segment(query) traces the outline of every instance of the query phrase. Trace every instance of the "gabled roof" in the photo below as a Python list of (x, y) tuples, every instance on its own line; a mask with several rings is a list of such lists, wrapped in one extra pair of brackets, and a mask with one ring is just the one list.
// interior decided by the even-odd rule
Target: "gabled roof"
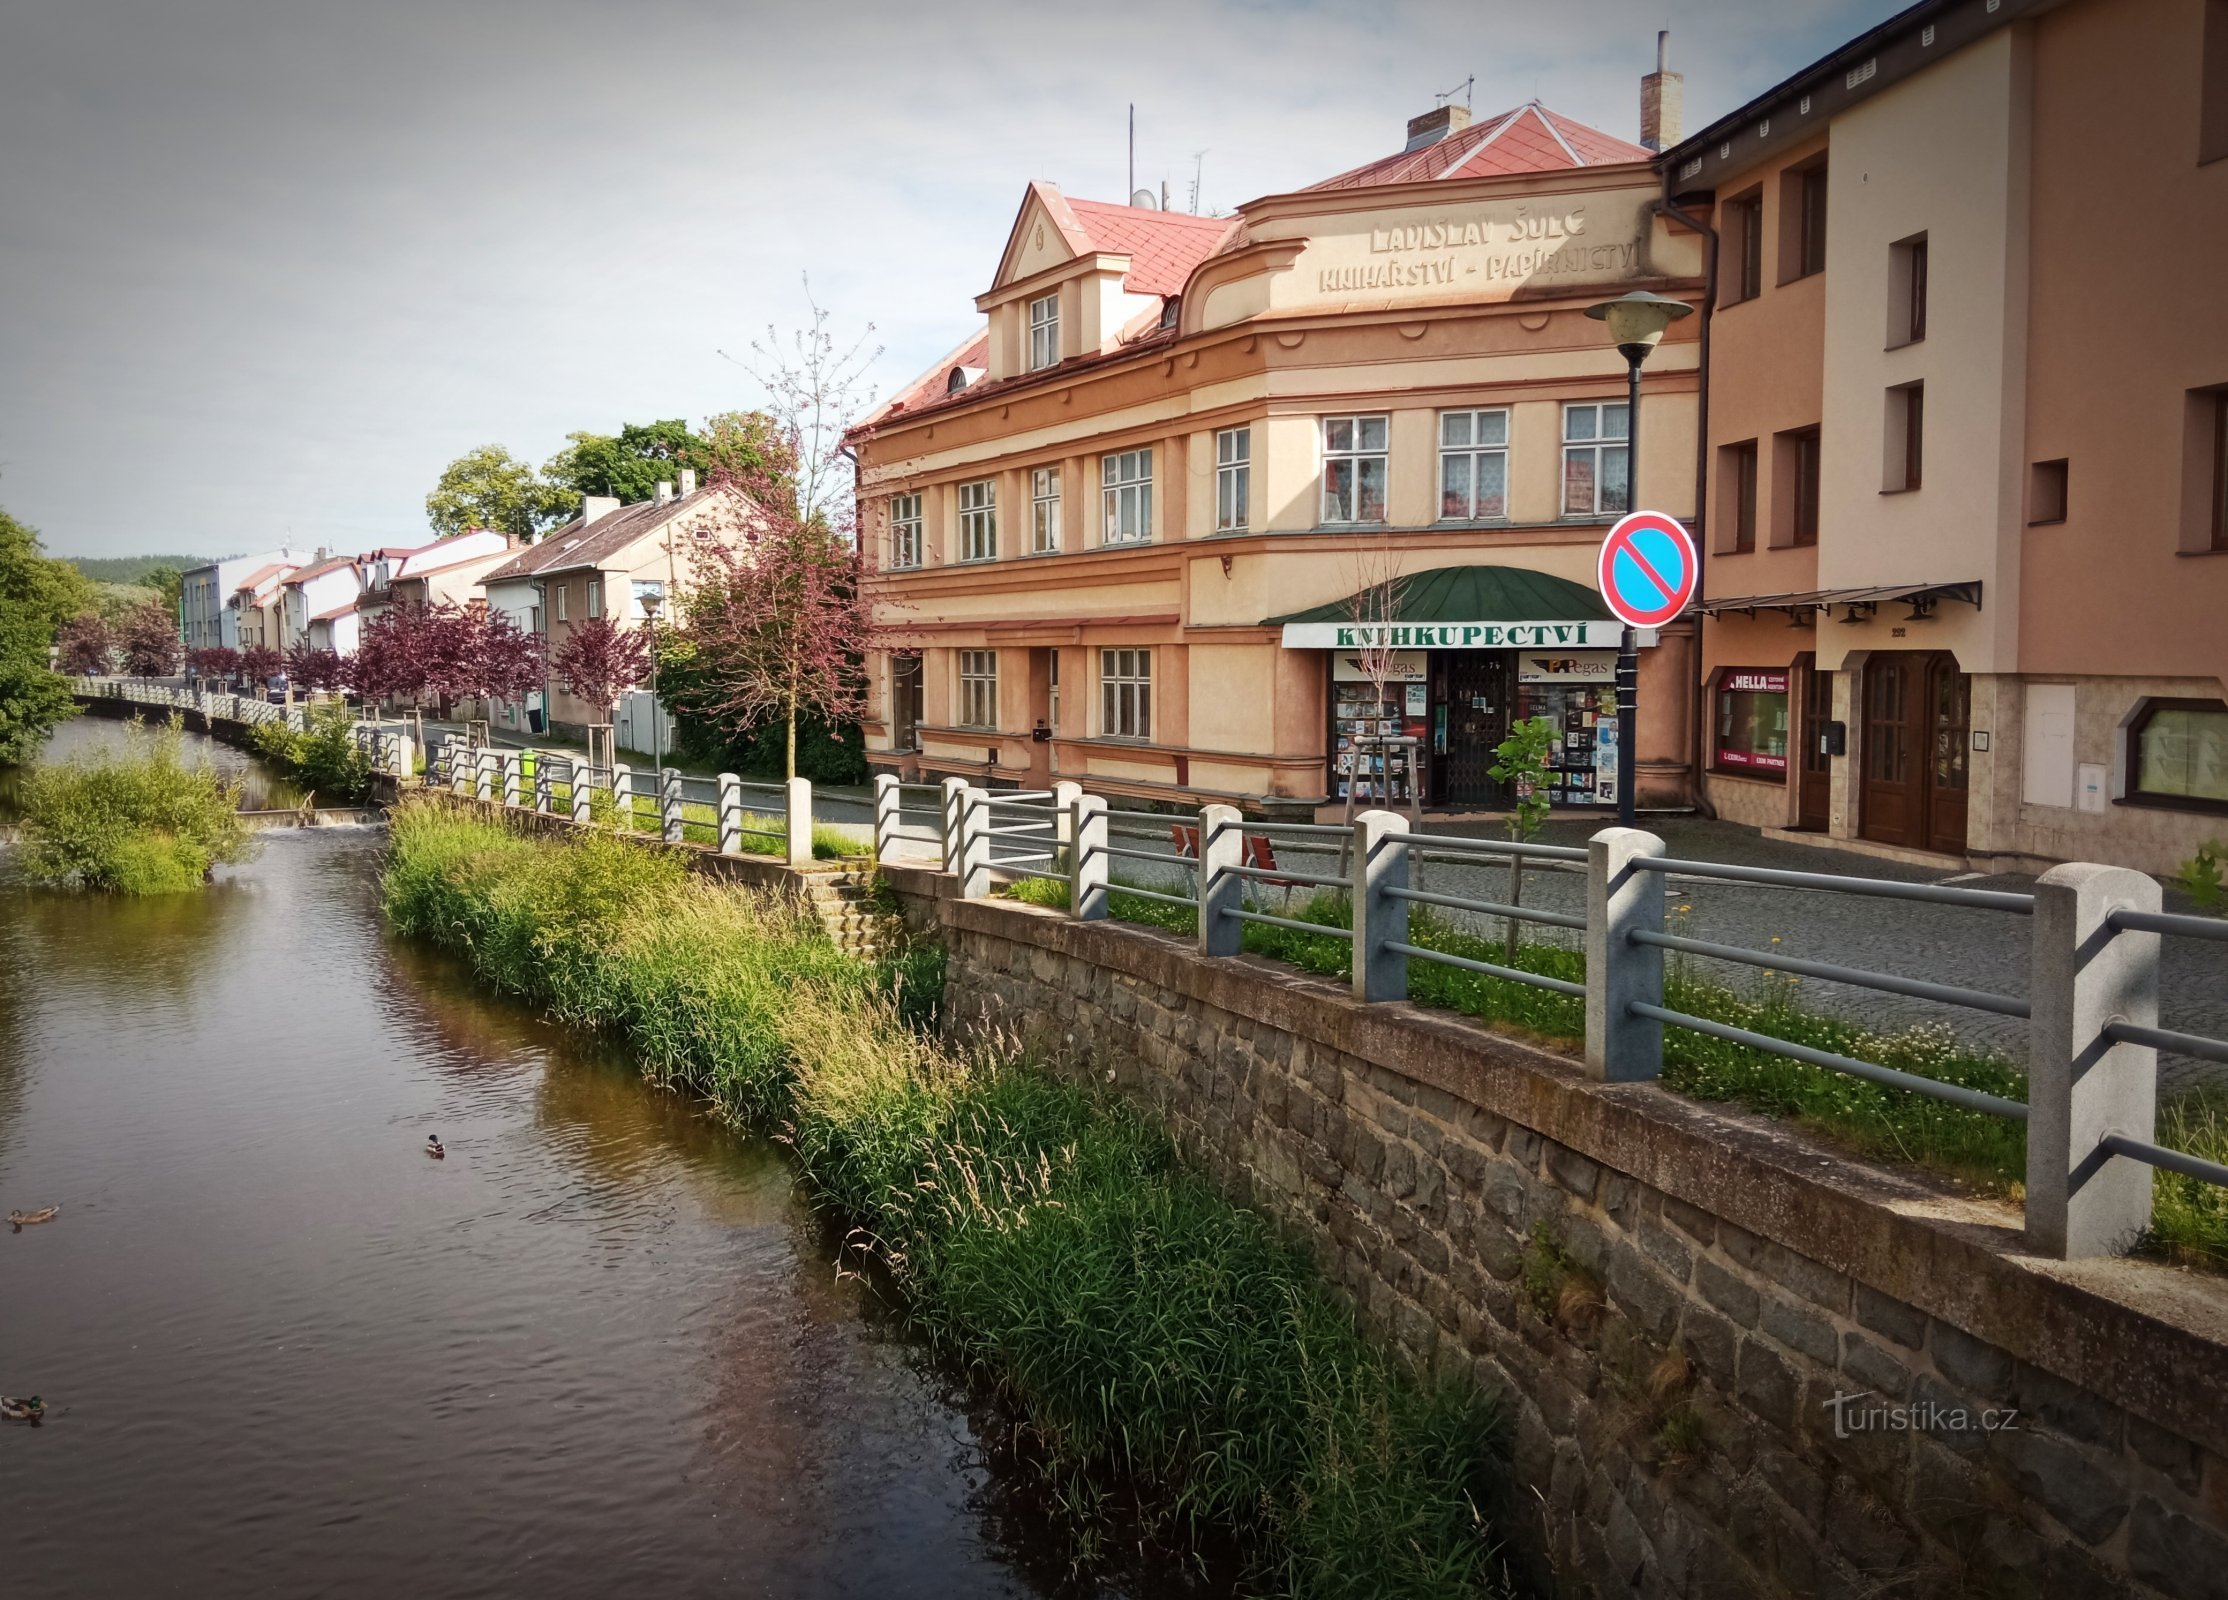
[(350, 614), (358, 609), (354, 601), (310, 617), (308, 622), (330, 622)]
[(600, 567), (684, 511), (704, 505), (715, 495), (740, 495), (740, 491), (716, 485), (702, 488), (687, 496), (665, 501), (650, 500), (623, 506), (584, 525), (577, 517), (480, 579), (486, 585), (557, 572)]
[(1071, 200), (1066, 204), (1084, 231), (1090, 249), (1098, 253), (1128, 255), (1132, 262), (1122, 284), (1128, 293), (1165, 297), (1179, 293), (1193, 269), (1213, 252), (1233, 224), (1233, 219), (1197, 216), (1095, 201)]
[(359, 558), (352, 556), (339, 556), (296, 569), (282, 580), (285, 585), (292, 586), (336, 570), (355, 567)]
[(1310, 190), (1343, 189), (1442, 179), (1473, 178), (1628, 162), (1652, 162), (1653, 152), (1562, 116), (1534, 101), (1478, 121), (1434, 143), (1388, 156), (1309, 186)]
[(285, 563), (271, 563), (258, 568), (247, 576), (234, 587), (234, 593), (255, 592), (270, 582), (296, 569)]

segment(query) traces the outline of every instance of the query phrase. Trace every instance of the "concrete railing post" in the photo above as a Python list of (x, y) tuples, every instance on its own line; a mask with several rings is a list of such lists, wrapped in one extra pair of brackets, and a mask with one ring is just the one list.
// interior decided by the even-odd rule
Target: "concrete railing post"
[(1243, 815), (1234, 807), (1216, 804), (1203, 807), (1199, 815), (1199, 906), (1198, 943), (1202, 956), (1232, 956), (1241, 952), (1244, 922), (1228, 913), (1242, 909), (1246, 879), (1227, 869), (1243, 866), (1244, 844)]
[(535, 751), (533, 783), (534, 791), (534, 809), (538, 814), (547, 815), (552, 813), (554, 806), (554, 781), (552, 761), (545, 752)]
[(1408, 991), (1408, 958), (1405, 953), (1384, 948), (1387, 942), (1408, 943), (1409, 903), (1386, 891), (1406, 888), (1409, 880), (1409, 850), (1399, 837), (1409, 833), (1407, 817), (1390, 811), (1368, 810), (1357, 815), (1353, 824), (1352, 930), (1353, 934), (1352, 977), (1355, 998), (1365, 1002), (1406, 1000)]
[(1662, 1006), (1664, 961), (1661, 947), (1633, 943), (1628, 936), (1635, 930), (1663, 931), (1663, 875), (1631, 867), (1635, 858), (1661, 855), (1665, 845), (1659, 837), (1641, 830), (1610, 827), (1589, 840), (1585, 945), (1586, 959), (1586, 1066), (1591, 1077), (1609, 1081), (1653, 1079), (1661, 1074), (1663, 1035), (1661, 1022), (1632, 1014), (1632, 1002)]
[(740, 775), (723, 772), (718, 775), (718, 825), (719, 853), (734, 856), (742, 853), (743, 798)]
[(505, 751), (500, 756), (502, 767), (503, 801), (506, 808), (521, 807), (524, 799), (524, 773), (523, 753), (515, 751)]
[(614, 809), (613, 828), (625, 832), (632, 832), (634, 827), (632, 774), (628, 766), (614, 762), (610, 770), (611, 795)]
[(571, 819), (576, 826), (589, 826), (593, 819), (593, 788), (588, 769), (583, 763), (573, 762), (569, 768), (569, 798)]
[(959, 793), (958, 850), (958, 868), (962, 898), (970, 899), (987, 897), (990, 891), (990, 833), (989, 792), (983, 788), (963, 785)]
[(948, 776), (941, 782), (942, 851), (943, 871), (957, 875), (960, 871), (962, 826), (965, 807), (964, 798), (968, 786), (964, 777)]
[(785, 782), (785, 813), (786, 859), (792, 867), (809, 866), (813, 860), (813, 799), (811, 781), (802, 777), (791, 777)]
[(475, 797), (482, 802), (491, 802), (495, 797), (496, 760), (494, 751), (483, 747), (475, 750)]
[(899, 779), (894, 774), (883, 773), (875, 775), (873, 782), (873, 816), (875, 857), (878, 862), (890, 861), (901, 823), (901, 788)]
[(685, 823), (682, 776), (678, 769), (666, 768), (661, 771), (660, 798), (661, 836), (666, 843), (680, 843), (685, 841)]
[(2055, 867), (2038, 878), (2034, 889), (2025, 1223), (2028, 1246), (2039, 1254), (2067, 1259), (2123, 1252), (2150, 1225), (2153, 1177), (2147, 1164), (2099, 1151), (2099, 1142), (2111, 1133), (2150, 1143), (2155, 1133), (2156, 1051), (2152, 1046), (2110, 1041), (2105, 1031), (2115, 1022), (2157, 1027), (2159, 934), (2111, 930), (2108, 919), (2116, 911), (2158, 912), (2162, 890), (2154, 879), (2128, 868), (2077, 863)]
[(1046, 870), (1059, 875), (1070, 875), (1074, 842), (1074, 806), (1083, 794), (1080, 784), (1072, 780), (1057, 780), (1051, 785), (1053, 813), (1053, 857), (1046, 865)]
[(1110, 862), (1106, 852), (1108, 841), (1108, 806), (1104, 796), (1078, 795), (1070, 807), (1072, 842), (1068, 863), (1071, 914), (1079, 920), (1101, 920), (1107, 917)]

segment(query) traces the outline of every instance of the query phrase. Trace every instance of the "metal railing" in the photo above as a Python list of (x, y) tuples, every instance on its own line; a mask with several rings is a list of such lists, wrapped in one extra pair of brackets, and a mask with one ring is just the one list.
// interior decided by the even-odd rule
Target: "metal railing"
[[(2033, 1249), (2063, 1257), (2123, 1251), (2149, 1227), (2152, 1167), (2228, 1187), (2228, 1167), (2158, 1145), (2153, 1138), (2159, 1051), (2228, 1064), (2228, 1041), (2159, 1025), (2159, 941), (2170, 936), (2228, 943), (2228, 921), (2162, 913), (2158, 882), (2129, 869), (2080, 864), (2043, 873), (2032, 894), (1671, 858), (1654, 834), (1611, 827), (1580, 848), (1429, 834), (1393, 812), (1365, 811), (1349, 825), (1246, 822), (1234, 808), (1213, 804), (1192, 815), (1114, 810), (1069, 782), (1046, 794), (992, 794), (955, 777), (942, 785), (939, 817), (944, 867), (973, 899), (1018, 876), (1066, 878), (1071, 917), (1105, 919), (1114, 893), (1192, 910), (1202, 955), (1238, 955), (1249, 924), (1350, 941), (1352, 992), (1363, 1002), (1407, 999), (1410, 961), (1437, 964), (1583, 1001), (1586, 1071), (1601, 1081), (1653, 1080), (1663, 1072), (1666, 1028), (1679, 1029), (2026, 1125), (2027, 1236)], [(1665, 926), (1664, 887), (1670, 878), (1887, 899), (2021, 918), (2031, 932), (2029, 992), (2022, 996), (1691, 937)], [(1722, 961), (2028, 1022), (2026, 1101), (1841, 1054), (1666, 1005), (1666, 955)], [(1583, 937), (1584, 982), (1416, 942), (1408, 923), (1416, 906)], [(1248, 893), (1270, 885), (1334, 891), (1351, 910), (1350, 927), (1266, 911)], [(1584, 915), (1521, 903), (1513, 891), (1519, 869), (1584, 875)], [(1513, 892), (1501, 900), (1421, 880), (1424, 863), (1508, 867)], [(1187, 873), (1197, 887), (1190, 895), (1112, 878), (1117, 862)], [(900, 785), (877, 779), (877, 817), (902, 811)], [(1276, 864), (1277, 844), (1310, 867)], [(1336, 853), (1337, 871), (1313, 870), (1316, 859)]]

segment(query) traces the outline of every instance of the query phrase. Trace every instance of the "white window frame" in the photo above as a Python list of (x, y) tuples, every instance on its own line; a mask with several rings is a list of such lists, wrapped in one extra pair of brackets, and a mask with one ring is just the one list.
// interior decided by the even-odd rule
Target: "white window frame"
[[(1102, 460), (1102, 490), (1104, 517), (1101, 542), (1107, 546), (1149, 543), (1152, 536), (1152, 449), (1148, 447), (1105, 455)], [(1125, 520), (1134, 532), (1122, 532)]]
[[(1626, 400), (1565, 403), (1562, 428), (1562, 472), (1559, 502), (1564, 517), (1594, 518), (1623, 515), (1630, 507), (1629, 419)], [(1591, 481), (1591, 504), (1573, 505), (1572, 466), (1584, 462)], [(1616, 496), (1604, 493), (1603, 461), (1613, 456), (1623, 462), (1622, 489)], [(1607, 431), (1613, 414), (1616, 432)]]
[(630, 580), (630, 608), (629, 619), (633, 621), (647, 621), (649, 616), (642, 603), (647, 596), (655, 595), (660, 603), (659, 610), (662, 618), (671, 621), (671, 614), (665, 610), (666, 588), (663, 580)]
[(590, 576), (586, 582), (587, 615), (591, 619), (597, 619), (603, 615), (603, 586), (600, 576)]
[(958, 650), (959, 727), (994, 730), (998, 727), (998, 653), (993, 650)]
[[(1508, 520), (1508, 469), (1510, 413), (1505, 406), (1445, 411), (1439, 414), (1439, 521), (1497, 522)], [(1480, 466), (1490, 462), (1497, 468), (1500, 485), (1498, 510), (1480, 510), (1478, 488)], [(1463, 480), (1461, 490), (1453, 489), (1452, 480), (1458, 476)], [(1458, 493), (1461, 498), (1460, 508), (1450, 507), (1450, 502)], [(1498, 432), (1497, 440), (1486, 439), (1488, 432)]]
[(568, 585), (561, 580), (554, 586), (555, 598), (555, 612), (556, 620), (569, 622), (568, 607)]
[(1250, 526), (1250, 425), (1216, 432), (1216, 532), (1246, 531)]
[(1062, 466), (1055, 464), (1031, 469), (1031, 549), (1034, 554), (1057, 553), (1061, 547), (1062, 497)]
[[(1321, 520), (1326, 526), (1382, 525), (1387, 519), (1389, 488), (1389, 414), (1370, 413), (1329, 416), (1321, 418), (1322, 468)], [(1377, 484), (1377, 515), (1366, 515), (1363, 492), (1373, 462)], [(1350, 501), (1341, 504), (1334, 480), (1348, 478)]]
[(1151, 739), (1152, 650), (1145, 648), (1102, 648), (1100, 652), (1100, 734), (1102, 738), (1145, 741)]
[(996, 479), (984, 479), (958, 485), (960, 562), (992, 561), (998, 557)]
[(888, 509), (890, 521), (890, 564), (893, 570), (913, 569), (922, 565), (923, 496), (918, 492), (889, 496)]
[(1056, 365), (1060, 359), (1060, 295), (1056, 292), (1030, 300), (1026, 308), (1026, 323), (1028, 343), (1028, 370), (1037, 371)]

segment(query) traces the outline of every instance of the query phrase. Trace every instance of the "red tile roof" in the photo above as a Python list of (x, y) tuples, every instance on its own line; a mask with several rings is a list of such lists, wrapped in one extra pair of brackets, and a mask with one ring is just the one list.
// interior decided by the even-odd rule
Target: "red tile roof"
[(1478, 121), (1438, 142), (1371, 162), (1310, 186), (1314, 190), (1352, 188), (1447, 178), (1470, 178), (1614, 163), (1652, 161), (1653, 153), (1549, 110), (1535, 101)]
[(1087, 237), (1090, 247), (1100, 253), (1129, 255), (1132, 259), (1123, 287), (1130, 293), (1165, 297), (1179, 293), (1194, 268), (1212, 253), (1233, 224), (1233, 219), (1195, 216), (1100, 202), (1069, 199), (1066, 205)]

